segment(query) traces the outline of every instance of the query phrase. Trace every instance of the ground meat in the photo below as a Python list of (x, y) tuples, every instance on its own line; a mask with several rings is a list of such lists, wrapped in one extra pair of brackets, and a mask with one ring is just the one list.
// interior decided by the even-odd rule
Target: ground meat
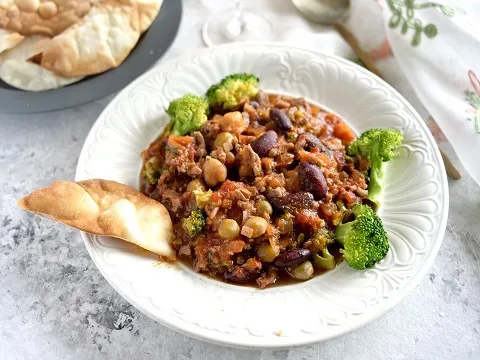
[(210, 156), (218, 160), (222, 163), (225, 164), (227, 161), (227, 152), (222, 148), (217, 148), (211, 151)]
[(167, 165), (175, 168), (178, 173), (185, 173), (193, 178), (199, 177), (202, 173), (201, 163), (195, 158), (197, 153), (198, 148), (193, 138), (189, 136), (179, 136), (169, 135), (167, 145), (169, 149), (166, 153), (165, 161)]
[(249, 117), (250, 123), (258, 121), (260, 118), (260, 116), (252, 105), (248, 103), (247, 102), (244, 106), (244, 111), (248, 113), (249, 115)]
[(182, 199), (183, 195), (173, 190), (167, 189), (165, 189), (159, 193), (162, 199), (163, 204), (169, 209), (176, 215), (182, 210), (184, 205)]
[(178, 255), (181, 256), (187, 257), (187, 258), (192, 256), (192, 254), (191, 247), (187, 245), (184, 245), (180, 247), (178, 251)]
[(277, 281), (278, 277), (277, 271), (274, 267), (270, 267), (267, 272), (262, 273), (260, 277), (256, 279), (256, 282), (258, 286), (262, 289), (264, 289), (269, 286), (273, 284)]
[(263, 158), (261, 159), (262, 167), (266, 175), (270, 174), (274, 172), (276, 168), (276, 164), (274, 160), (270, 158)]
[(206, 122), (201, 126), (200, 131), (203, 136), (205, 141), (209, 148), (211, 148), (214, 141), (217, 135), (221, 132), (220, 127), (219, 121), (222, 117), (219, 115), (215, 115), (212, 119)]
[(259, 192), (264, 192), (269, 189), (273, 189), (281, 187), (285, 187), (285, 179), (284, 175), (282, 173), (278, 174), (273, 174), (255, 178), (255, 185)]
[[(352, 158), (345, 155), (345, 149), (354, 138), (353, 133), (338, 116), (325, 112), (303, 99), (279, 95), (270, 95), (260, 91), (257, 96), (238, 108), (239, 113), (227, 113), (222, 109), (213, 109), (214, 114), (199, 130), (185, 136), (161, 137), (141, 154), (144, 161), (156, 156), (160, 176), (157, 184), (145, 184), (143, 193), (165, 205), (172, 218), (176, 237), (173, 246), (180, 258), (192, 260), (195, 270), (225, 281), (242, 284), (251, 283), (263, 289), (276, 283), (288, 273), (274, 266), (272, 260), (257, 254), (261, 246), (269, 246), (274, 255), (295, 248), (302, 247), (318, 253), (320, 247), (314, 246), (313, 235), (319, 231), (332, 231), (341, 219), (345, 210), (367, 198), (367, 161), (359, 157)], [(299, 177), (299, 168), (310, 167), (302, 162), (317, 166), (325, 179), (327, 191), (324, 197), (315, 196), (304, 188), (306, 172), (302, 172), (302, 183)], [(227, 170), (227, 179), (208, 188), (204, 182), (203, 165), (207, 156), (219, 160)], [(205, 217), (205, 224), (200, 234), (194, 235), (187, 233), (180, 222), (198, 208), (196, 194), (202, 195), (201, 209)], [(253, 150), (251, 144), (270, 130), (277, 132), (275, 144), (259, 155)], [(273, 108), (280, 109), (292, 123), (291, 127), (280, 130), (277, 123), (269, 117)], [(234, 220), (239, 228), (228, 227), (228, 239), (220, 236), (219, 229), (224, 219)], [(244, 227), (245, 222), (253, 216), (259, 217), (255, 231), (252, 226)], [(229, 137), (217, 135), (231, 129)], [(195, 193), (188, 184), (194, 180)]]
[(197, 150), (195, 155), (197, 159), (203, 158), (207, 155), (206, 144), (203, 136), (202, 133), (197, 131), (193, 133)]
[(239, 174), (241, 178), (252, 176), (259, 177), (263, 175), (263, 171), (262, 169), (260, 157), (253, 151), (250, 145), (247, 145), (240, 151), (238, 156), (239, 166)]

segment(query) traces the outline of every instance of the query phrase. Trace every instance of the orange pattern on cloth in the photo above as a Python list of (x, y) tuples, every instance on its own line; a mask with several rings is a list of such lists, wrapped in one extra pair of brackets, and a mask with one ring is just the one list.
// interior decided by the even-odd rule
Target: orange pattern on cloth
[(380, 45), (370, 51), (369, 55), (374, 62), (393, 56), (392, 51), (388, 40), (386, 36), (384, 38)]

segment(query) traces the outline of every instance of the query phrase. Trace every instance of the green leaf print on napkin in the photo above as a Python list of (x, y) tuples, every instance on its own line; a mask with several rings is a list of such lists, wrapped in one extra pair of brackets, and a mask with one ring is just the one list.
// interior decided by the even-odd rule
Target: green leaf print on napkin
[(471, 108), (467, 111), (472, 115), (466, 120), (473, 121), (476, 133), (480, 134), (480, 82), (473, 70), (469, 70), (468, 75), (471, 84), (475, 91), (468, 90), (468, 89), (464, 91), (465, 99), (469, 104)]
[(480, 96), (475, 93), (474, 92), (469, 90), (465, 90), (464, 95), (465, 93), (465, 99), (470, 105), (473, 109), (471, 117), (467, 119), (474, 122), (474, 124), (476, 132), (480, 134)]
[(411, 28), (415, 31), (412, 36), (411, 45), (414, 46), (419, 46), (422, 36), (423, 35), (431, 39), (438, 35), (438, 30), (435, 24), (428, 24), (424, 26), (420, 20), (415, 17), (415, 11), (420, 9), (435, 8), (439, 8), (445, 16), (454, 16), (457, 9), (440, 3), (432, 2), (417, 3), (415, 0), (387, 0), (388, 5), (392, 13), (389, 23), (389, 27), (393, 29), (400, 27), (401, 34), (404, 35), (408, 33)]

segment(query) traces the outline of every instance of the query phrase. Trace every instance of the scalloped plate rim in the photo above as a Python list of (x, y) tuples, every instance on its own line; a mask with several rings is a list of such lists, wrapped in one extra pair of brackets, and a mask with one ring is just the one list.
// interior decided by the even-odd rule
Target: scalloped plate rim
[[(332, 331), (327, 335), (319, 336), (302, 341), (291, 337), (285, 338), (269, 338), (262, 341), (249, 343), (242, 341), (236, 341), (234, 336), (227, 339), (221, 339), (220, 333), (214, 330), (204, 334), (193, 325), (187, 325), (178, 320), (170, 321), (144, 307), (128, 294), (124, 287), (117, 285), (104, 268), (109, 265), (103, 263), (89, 238), (87, 233), (81, 232), (82, 238), (89, 254), (95, 264), (108, 283), (126, 300), (141, 312), (168, 328), (197, 339), (220, 345), (248, 349), (281, 349), (309, 345), (324, 341), (352, 332), (373, 322), (391, 310), (405, 298), (418, 285), (433, 263), (442, 243), (446, 228), (449, 207), (448, 184), (443, 163), (441, 159), (439, 150), (426, 125), (411, 104), (396, 90), (387, 83), (360, 66), (336, 55), (327, 54), (323, 52), (277, 43), (253, 43), (245, 42), (225, 45), (194, 51), (189, 51), (178, 57), (161, 64), (145, 73), (132, 82), (113, 98), (99, 116), (88, 134), (81, 151), (76, 171), (75, 180), (84, 179), (82, 165), (87, 154), (87, 145), (100, 125), (100, 121), (112, 108), (121, 95), (146, 79), (161, 68), (168, 67), (175, 63), (184, 61), (192, 56), (213, 52), (223, 49), (238, 48), (248, 46), (298, 50), (311, 53), (317, 56), (332, 59), (342, 65), (347, 64), (367, 77), (371, 77), (383, 84), (412, 114), (416, 122), (424, 131), (429, 143), (429, 151), (432, 151), (439, 167), (439, 171), (442, 199), (439, 221), (436, 233), (432, 236), (433, 243), (429, 252), (414, 274), (409, 279), (400, 292), (362, 313), (361, 319), (353, 322), (348, 325), (335, 327), (341, 331)], [(219, 337), (214, 337), (211, 333), (217, 333)], [(252, 336), (252, 340), (257, 337)]]

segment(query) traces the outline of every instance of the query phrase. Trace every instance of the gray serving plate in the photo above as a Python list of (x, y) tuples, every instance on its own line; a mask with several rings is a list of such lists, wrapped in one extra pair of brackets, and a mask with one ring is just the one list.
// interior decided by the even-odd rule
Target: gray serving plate
[(177, 33), (180, 23), (182, 12), (182, 0), (164, 0), (159, 13), (147, 32), (143, 34), (136, 46), (124, 62), (118, 67), (101, 74), (88, 77), (81, 81), (59, 89), (37, 92), (28, 92), (14, 88), (0, 80), (0, 113), (12, 113), (16, 114), (35, 113), (63, 109), (75, 106), (105, 97), (122, 89), (133, 80), (150, 68), (167, 50), (172, 43)]

